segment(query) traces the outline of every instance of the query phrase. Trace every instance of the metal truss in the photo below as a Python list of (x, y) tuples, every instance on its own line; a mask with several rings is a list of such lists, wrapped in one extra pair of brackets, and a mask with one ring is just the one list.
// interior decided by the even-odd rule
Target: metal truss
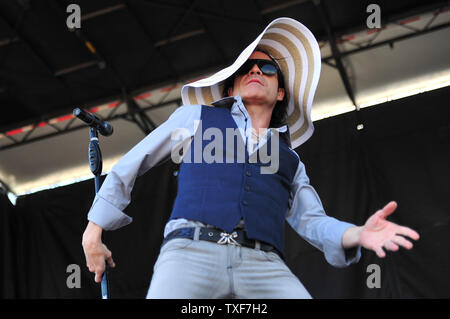
[[(342, 62), (342, 58), (346, 56), (385, 45), (393, 46), (395, 42), (443, 29), (449, 27), (450, 23), (429, 27), (443, 6), (423, 7), (404, 15), (411, 16), (437, 10), (436, 16), (421, 30), (410, 28), (411, 33), (383, 41), (374, 43), (376, 35), (365, 45), (351, 50), (343, 51), (338, 50), (337, 44), (341, 35), (348, 33), (349, 28), (335, 30), (331, 24), (329, 15), (323, 0), (294, 0), (281, 2), (270, 7), (261, 8), (255, 0), (254, 4), (258, 11), (256, 18), (239, 18), (210, 12), (196, 8), (196, 0), (192, 0), (186, 4), (173, 4), (162, 1), (144, 1), (146, 5), (156, 7), (174, 9), (184, 9), (177, 23), (169, 30), (164, 40), (156, 43), (151, 34), (140, 20), (128, 0), (124, 0), (124, 3), (104, 8), (81, 16), (81, 20), (92, 19), (119, 10), (127, 10), (133, 16), (157, 55), (164, 61), (173, 76), (170, 82), (177, 83), (180, 77), (164, 49), (164, 45), (201, 34), (205, 32), (211, 44), (217, 51), (224, 65), (229, 62), (223, 54), (222, 49), (205, 23), (204, 18), (212, 18), (221, 20), (225, 22), (235, 22), (262, 25), (266, 23), (266, 16), (274, 12), (307, 2), (312, 2), (315, 6), (325, 31), (327, 40), (330, 44), (332, 55), (322, 58), (322, 62), (338, 70), (348, 96), (358, 110), (350, 81)], [(113, 121), (119, 118), (134, 122), (141, 129), (144, 134), (150, 133), (157, 125), (144, 113), (151, 109), (162, 107), (175, 103), (181, 106), (181, 99), (164, 102), (165, 96), (157, 104), (142, 108), (138, 105), (112, 65), (105, 60), (85, 34), (79, 30), (74, 30), (75, 34), (83, 45), (88, 49), (92, 56), (92, 60), (59, 70), (52, 70), (44, 59), (20, 33), (16, 31), (17, 27), (8, 24), (15, 33), (9, 38), (0, 40), (0, 46), (7, 46), (18, 42), (24, 44), (29, 51), (46, 69), (53, 76), (66, 88), (68, 88), (60, 76), (94, 66), (107, 70), (116, 81), (121, 91), (120, 103), (127, 103), (127, 113), (115, 116), (116, 108), (103, 120)], [(30, 125), (33, 126), (20, 140), (4, 132), (4, 135), (13, 143), (0, 147), (0, 151), (25, 144), (77, 130), (86, 127), (82, 125), (73, 125), (77, 122), (73, 117), (63, 129), (51, 124), (49, 120), (40, 120)], [(195, 15), (199, 20), (203, 28), (194, 32), (182, 34), (176, 34), (182, 24), (190, 15)], [(30, 136), (42, 122), (56, 131), (34, 138)], [(400, 17), (387, 17), (382, 24), (399, 22)], [(59, 13), (64, 18), (64, 8), (59, 4)], [(155, 57), (151, 55), (146, 63), (150, 62)], [(134, 80), (138, 80), (139, 75)]]
[[(48, 138), (57, 136), (81, 129), (86, 129), (86, 125), (77, 120), (77, 118), (71, 118), (65, 127), (61, 128), (53, 124), (48, 120), (33, 124), (31, 129), (20, 139), (15, 138), (12, 136), (5, 135), (12, 143), (4, 146), (0, 146), (0, 151), (6, 150), (15, 147), (42, 140)], [(119, 106), (122, 102), (127, 104), (128, 112), (121, 114), (115, 114), (118, 108), (118, 106), (112, 110), (106, 117), (102, 117), (103, 120), (110, 122), (114, 121), (118, 119), (123, 119), (135, 123), (146, 135), (152, 131), (156, 126), (150, 118), (144, 113), (148, 111), (176, 104), (179, 106), (182, 104), (181, 99), (176, 99), (155, 105), (150, 105), (143, 107), (139, 107), (133, 98), (128, 100), (119, 102)], [(33, 132), (40, 126), (40, 124), (46, 125), (54, 129), (54, 132), (35, 137), (30, 137)]]

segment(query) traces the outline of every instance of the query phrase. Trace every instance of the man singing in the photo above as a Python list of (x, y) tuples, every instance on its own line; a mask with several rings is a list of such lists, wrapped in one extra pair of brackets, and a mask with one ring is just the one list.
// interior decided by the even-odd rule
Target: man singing
[(344, 267), (359, 261), (362, 247), (375, 251), (380, 258), (385, 256), (384, 249), (395, 251), (401, 247), (412, 249), (412, 243), (403, 236), (417, 240), (419, 236), (415, 230), (386, 221), (386, 217), (396, 209), (396, 202), (391, 202), (371, 216), (362, 227), (327, 216), (316, 192), (310, 184), (303, 164), (294, 150), (312, 135), (313, 129), (310, 112), (320, 73), (320, 50), (312, 33), (300, 23), (289, 18), (280, 18), (271, 22), (261, 34), (243, 51), (232, 65), (207, 78), (184, 86), (182, 90), (183, 106), (177, 109), (168, 119), (133, 148), (116, 164), (105, 180), (88, 214), (89, 223), (83, 235), (83, 246), (89, 270), (95, 273), (95, 281), (100, 282), (106, 263), (114, 267), (111, 253), (101, 241), (102, 230), (114, 230), (131, 222), (131, 218), (122, 212), (130, 201), (130, 195), (136, 178), (169, 157), (173, 160), (181, 160), (177, 194), (170, 218), (165, 227), (163, 244), (155, 266), (147, 297), (154, 298), (312, 298), (299, 280), (284, 263), (284, 225), (286, 220), (300, 236), (322, 251), (327, 261), (333, 266)]

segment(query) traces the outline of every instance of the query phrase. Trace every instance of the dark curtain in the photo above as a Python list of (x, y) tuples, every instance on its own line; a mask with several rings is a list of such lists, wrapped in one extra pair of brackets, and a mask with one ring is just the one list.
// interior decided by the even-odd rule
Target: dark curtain
[[(315, 122), (315, 132), (312, 138), (296, 150), (304, 163), (312, 184), (318, 192), (328, 215), (360, 225), (372, 214), (391, 200), (398, 201), (398, 209), (387, 219), (416, 229), (422, 237), (409, 252), (403, 248), (381, 260), (372, 252), (363, 249), (361, 262), (340, 270), (327, 264), (322, 253), (307, 243), (287, 226), (286, 239), (287, 264), (300, 279), (314, 298), (450, 298), (450, 254), (447, 245), (450, 241), (449, 223), (450, 215), (450, 112), (446, 99), (450, 92), (449, 87), (362, 110)], [(3, 298), (100, 298), (100, 288), (86, 268), (81, 242), (82, 234), (87, 223), (86, 216), (94, 196), (94, 180), (83, 182), (22, 197), (12, 206), (6, 196), (0, 196), (1, 262), (1, 293)], [(132, 201), (125, 211), (135, 220), (128, 226), (112, 232), (104, 232), (104, 241), (111, 250), (117, 266), (110, 273), (110, 289), (112, 298), (144, 298), (151, 278), (153, 265), (157, 257), (165, 223), (169, 217), (177, 187), (176, 172), (178, 167), (170, 161), (152, 169), (137, 180), (132, 195)], [(81, 288), (68, 288), (66, 282), (70, 274), (66, 268), (72, 264), (79, 265), (81, 270)], [(373, 263), (380, 267), (381, 288), (369, 288), (366, 281), (371, 273), (366, 268)], [(357, 130), (357, 124), (363, 124), (365, 129)]]
[[(387, 219), (417, 230), (422, 237), (411, 251), (401, 249), (395, 253), (388, 252), (387, 257), (382, 260), (370, 251), (363, 250), (362, 261), (345, 269), (337, 269), (328, 265), (320, 252), (298, 240), (293, 232), (288, 232), (287, 241), (289, 259), (288, 263), (315, 298), (423, 298), (450, 298), (450, 278), (446, 275), (450, 269), (450, 250), (445, 247), (450, 241), (449, 223), (450, 215), (450, 113), (447, 100), (450, 90), (446, 88), (437, 91), (429, 92), (355, 112), (320, 121), (312, 138), (297, 150), (306, 167), (311, 183), (317, 190), (328, 215), (360, 225), (372, 214), (393, 199), (398, 202), (398, 209)], [(369, 274), (366, 267), (371, 264), (378, 264), (381, 270), (381, 289), (369, 289), (366, 284)], [(362, 130), (355, 129), (359, 123), (365, 125)]]

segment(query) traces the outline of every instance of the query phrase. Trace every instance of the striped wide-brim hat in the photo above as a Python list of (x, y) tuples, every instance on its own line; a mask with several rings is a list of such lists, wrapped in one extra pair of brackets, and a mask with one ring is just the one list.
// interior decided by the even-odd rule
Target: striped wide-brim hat
[(315, 92), (319, 81), (321, 66), (321, 59), (319, 46), (313, 34), (301, 23), (290, 18), (278, 18), (271, 22), (265, 29), (239, 56), (233, 64), (211, 76), (183, 86), (181, 93), (183, 105), (198, 104), (209, 105), (213, 102), (222, 98), (223, 82), (237, 71), (245, 62), (257, 47), (267, 52), (277, 61), (284, 76), (285, 89), (288, 96), (288, 112), (287, 123), (289, 127), (292, 148), (296, 148), (306, 141), (312, 134), (314, 129), (311, 117), (311, 109)]

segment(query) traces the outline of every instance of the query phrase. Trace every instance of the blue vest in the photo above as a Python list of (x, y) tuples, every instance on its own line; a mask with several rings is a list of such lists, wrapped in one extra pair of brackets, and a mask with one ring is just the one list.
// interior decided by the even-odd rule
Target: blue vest
[[(258, 149), (250, 158), (245, 146), (240, 149), (246, 152), (237, 152), (238, 145), (245, 145), (238, 130), (229, 108), (202, 106), (201, 119), (201, 128), (197, 129), (188, 151), (185, 155), (181, 164), (178, 177), (178, 191), (170, 219), (184, 218), (198, 221), (215, 226), (230, 233), (243, 217), (248, 238), (259, 240), (272, 245), (284, 254), (283, 244), (284, 240), (284, 225), (291, 185), (299, 163), (298, 157), (289, 149), (288, 144), (280, 135), (279, 142), (279, 167), (277, 172), (272, 174), (261, 174), (261, 167), (270, 165), (267, 161), (267, 156), (264, 160), (260, 160)], [(211, 152), (211, 144), (218, 136), (211, 134), (211, 140), (202, 137), (208, 128), (216, 128), (222, 132), (222, 140), (219, 139), (218, 147)], [(237, 131), (233, 145), (226, 145), (226, 127)], [(205, 153), (216, 155), (223, 160), (212, 162), (204, 156), (198, 156), (206, 146), (209, 152)], [(269, 137), (267, 141), (267, 150), (264, 154), (271, 155), (271, 142)]]

